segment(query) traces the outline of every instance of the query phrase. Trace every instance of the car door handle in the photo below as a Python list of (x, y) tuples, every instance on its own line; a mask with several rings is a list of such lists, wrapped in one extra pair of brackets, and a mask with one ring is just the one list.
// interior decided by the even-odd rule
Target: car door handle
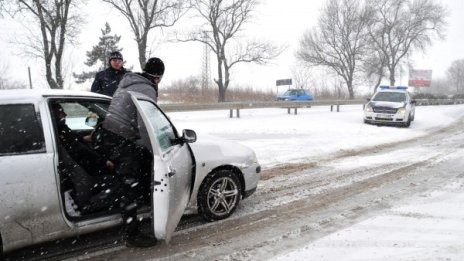
[(175, 175), (176, 174), (176, 170), (171, 166), (168, 167), (169, 172), (167, 173), (169, 177), (171, 177)]

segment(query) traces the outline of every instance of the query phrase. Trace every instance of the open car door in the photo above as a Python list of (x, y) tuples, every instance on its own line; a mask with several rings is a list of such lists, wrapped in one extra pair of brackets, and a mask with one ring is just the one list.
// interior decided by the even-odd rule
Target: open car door
[[(154, 102), (145, 96), (134, 93), (130, 94), (146, 127), (152, 148), (154, 159), (153, 161), (154, 173), (151, 174), (154, 179), (154, 186), (152, 186), (152, 211), (154, 231), (155, 237), (159, 240), (169, 241), (183, 214), (190, 198), (194, 176), (194, 159), (186, 140), (182, 137), (178, 137), (177, 131), (169, 120)], [(196, 138), (189, 141), (193, 142)]]

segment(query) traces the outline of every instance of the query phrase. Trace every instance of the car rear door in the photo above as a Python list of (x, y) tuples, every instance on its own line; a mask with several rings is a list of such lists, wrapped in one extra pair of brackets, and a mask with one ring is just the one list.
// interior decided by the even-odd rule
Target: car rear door
[(153, 199), (152, 203), (154, 234), (157, 239), (162, 240), (169, 241), (183, 214), (190, 198), (194, 176), (194, 162), (192, 153), (187, 143), (181, 142), (173, 125), (155, 103), (148, 99), (132, 93), (132, 98), (146, 127), (152, 148), (153, 152), (154, 181), (152, 189), (152, 193)]

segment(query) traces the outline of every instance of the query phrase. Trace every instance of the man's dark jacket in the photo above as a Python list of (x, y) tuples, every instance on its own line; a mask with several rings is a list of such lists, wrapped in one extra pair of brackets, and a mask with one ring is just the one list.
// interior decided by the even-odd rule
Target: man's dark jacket
[(91, 92), (99, 93), (105, 95), (112, 96), (118, 87), (118, 85), (123, 76), (128, 72), (125, 68), (121, 68), (121, 70), (116, 70), (111, 67), (97, 73), (94, 81), (91, 87)]
[(143, 94), (157, 102), (157, 86), (152, 82), (140, 74), (134, 73), (128, 73), (123, 78), (118, 89), (115, 94), (108, 109), (108, 113), (103, 123), (103, 128), (116, 134), (127, 140), (135, 141), (142, 138), (147, 143), (146, 137), (143, 136), (146, 131), (143, 122), (139, 117), (136, 106), (133, 102), (129, 91)]

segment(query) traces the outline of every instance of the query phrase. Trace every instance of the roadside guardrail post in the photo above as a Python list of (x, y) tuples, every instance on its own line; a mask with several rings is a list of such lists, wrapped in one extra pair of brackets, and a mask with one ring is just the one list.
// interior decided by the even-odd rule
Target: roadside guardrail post
[[(234, 116), (234, 108), (230, 108), (230, 113), (229, 115), (231, 115), (228, 117), (233, 118)], [(240, 118), (240, 112), (238, 107), (237, 106), (236, 111), (237, 118)]]
[(333, 105), (330, 105), (330, 111), (333, 112)]
[(341, 105), (337, 104), (337, 112), (340, 112), (340, 106)]

